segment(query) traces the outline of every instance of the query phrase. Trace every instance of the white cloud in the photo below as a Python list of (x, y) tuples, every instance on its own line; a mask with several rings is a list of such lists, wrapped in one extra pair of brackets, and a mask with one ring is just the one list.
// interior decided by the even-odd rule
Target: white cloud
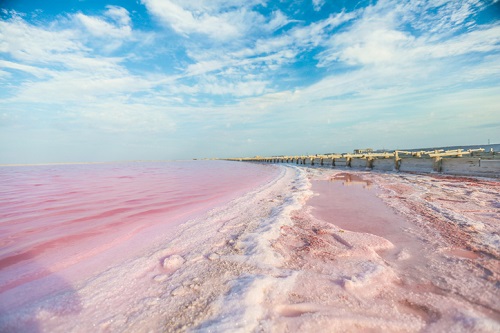
[(274, 11), (271, 18), (267, 24), (265, 26), (266, 29), (270, 31), (274, 31), (281, 28), (285, 26), (291, 22), (293, 22), (294, 21), (287, 18), (282, 12), (278, 10), (279, 11)]
[(0, 60), (0, 68), (11, 69), (12, 69), (28, 73), (33, 75), (39, 78), (50, 76), (51, 72), (50, 70), (28, 65), (24, 65), (19, 63), (8, 61)]
[(107, 10), (104, 15), (112, 19), (116, 22), (121, 26), (131, 26), (131, 20), (129, 12), (124, 8), (123, 7), (115, 6), (108, 5), (109, 6), (106, 6)]
[[(123, 94), (147, 90), (159, 82), (164, 82), (165, 77), (152, 76), (148, 78), (132, 76), (122, 64), (124, 58), (98, 55), (100, 48), (96, 51), (90, 44), (85, 31), (79, 30), (80, 25), (67, 25), (76, 22), (72, 20), (62, 20), (65, 26), (59, 21), (42, 28), (25, 22), (20, 16), (14, 15), (10, 20), (0, 21), (0, 52), (12, 57), (12, 61), (0, 61), (0, 67), (26, 72), (35, 76), (40, 80), (27, 80), (16, 87), (17, 93), (9, 101), (39, 101), (56, 104), (96, 99), (98, 96)], [(120, 7), (109, 7), (102, 17), (90, 17), (79, 13), (74, 16), (77, 20), (81, 20), (92, 33), (112, 38), (125, 37), (130, 35), (130, 25), (120, 27), (119, 24), (130, 24), (130, 19), (127, 11)], [(111, 17), (116, 26), (105, 21), (104, 17)]]
[[(15, 15), (10, 19), (0, 22), (0, 51), (13, 60), (0, 60), (0, 68), (5, 69), (1, 74), (15, 76), (17, 71), (32, 74), (33, 78), (9, 86), (9, 96), (1, 101), (2, 106), (33, 105), (30, 112), (41, 110), (42, 114), (34, 116), (36, 119), (45, 117), (42, 113), (52, 109), (59, 110), (59, 117), (71, 120), (71, 126), (83, 125), (92, 127), (102, 131), (123, 131), (168, 132), (175, 129), (175, 122), (165, 114), (165, 110), (157, 105), (148, 105), (148, 98), (136, 98), (135, 94), (148, 95), (150, 90), (160, 85), (169, 84), (172, 79), (162, 75), (154, 74), (132, 75), (122, 63), (125, 58), (100, 55), (100, 46), (90, 39), (87, 32), (105, 39), (132, 39), (131, 22), (127, 11), (119, 7), (109, 7), (103, 16), (87, 16), (80, 13), (42, 27), (27, 23), (22, 17)], [(159, 105), (167, 105), (173, 101), (164, 99)], [(17, 117), (18, 123), (23, 121)]]
[(76, 108), (72, 110), (77, 113), (78, 117), (77, 121), (86, 125), (88, 125), (107, 132), (120, 132), (165, 133), (175, 131), (176, 127), (176, 123), (167, 114), (163, 108), (153, 106), (145, 104), (132, 104), (113, 101), (107, 101), (105, 102), (98, 102), (89, 104), (84, 108)]
[(312, 23), (310, 25), (303, 27), (299, 27), (291, 31), (291, 34), (296, 42), (302, 45), (306, 45), (317, 46), (323, 44), (325, 40), (331, 31), (333, 29), (339, 26), (344, 23), (348, 22), (356, 18), (357, 14), (354, 12), (349, 13), (341, 12), (341, 13), (330, 15), (327, 19)]
[(238, 37), (241, 33), (240, 29), (231, 19), (235, 13), (219, 13), (212, 15), (206, 12), (193, 12), (184, 8), (179, 4), (173, 1), (167, 0), (142, 0), (149, 12), (160, 19), (161, 21), (170, 26), (178, 33), (187, 35), (193, 33), (204, 34), (209, 36), (214, 39), (225, 39)]
[[(498, 81), (499, 66), (497, 53), (500, 47), (500, 28), (494, 25), (470, 28), (450, 36), (446, 29), (412, 33), (404, 28), (414, 20), (414, 7), (400, 6), (393, 2), (381, 1), (376, 5), (353, 13), (338, 22), (349, 23), (338, 32), (327, 39), (322, 29), (327, 29), (324, 21), (305, 27), (294, 28), (285, 36), (260, 41), (261, 46), (254, 48), (254, 52), (272, 52), (276, 48), (293, 48), (299, 45), (317, 45), (326, 46), (327, 50), (318, 56), (319, 64), (332, 70), (331, 74), (311, 85), (291, 92), (277, 92), (247, 99), (237, 108), (260, 110), (263, 118), (272, 114), (277, 127), (286, 128), (302, 122), (302, 126), (322, 126), (328, 123), (357, 123), (343, 132), (335, 131), (338, 136), (363, 136), (363, 128), (375, 129), (369, 123), (376, 123), (377, 127), (384, 128), (387, 119), (401, 127), (401, 131), (392, 131), (391, 140), (414, 126), (420, 128), (435, 128), (439, 121), (446, 121), (457, 128), (470, 122), (476, 126), (493, 121), (500, 116), (500, 109), (492, 106), (500, 104), (498, 89), (480, 89), (481, 85)], [(433, 20), (450, 22), (467, 21), (474, 12), (473, 7), (456, 7), (460, 14), (449, 19), (443, 17), (452, 13), (448, 7), (439, 17), (420, 17), (430, 26)], [(346, 65), (356, 65), (340, 74), (334, 71), (336, 66)], [(437, 118), (435, 123), (425, 121), (430, 115), (430, 108)], [(281, 110), (287, 110), (286, 115), (279, 117)], [(436, 136), (430, 136), (428, 141), (432, 143)], [(471, 83), (479, 88), (470, 89)], [(304, 110), (308, 110), (306, 118)]]
[[(224, 50), (219, 46), (213, 49), (188, 49), (188, 56), (197, 61), (193, 64), (188, 65), (185, 71), (185, 75), (190, 76), (206, 75), (211, 73), (213, 82), (220, 81), (216, 89), (208, 90), (213, 92), (230, 91), (228, 84), (230, 77), (234, 78), (232, 86), (242, 85), (247, 86), (248, 82), (241, 78), (251, 75), (260, 83), (266, 82), (266, 87), (269, 87), (270, 80), (266, 77), (268, 73), (279, 71), (282, 66), (296, 62), (298, 55), (324, 43), (328, 32), (340, 25), (353, 19), (355, 14), (338, 13), (318, 22), (305, 26), (293, 27), (276, 36), (270, 34), (262, 36), (257, 39), (248, 38), (248, 47)], [(278, 26), (292, 22), (280, 14), (275, 12), (270, 22), (276, 20), (280, 22)], [(246, 92), (244, 95), (253, 95), (258, 92), (269, 92), (270, 88), (262, 89), (253, 89), (251, 94), (247, 89), (241, 90)], [(235, 96), (243, 95), (235, 89)], [(200, 87), (197, 91), (203, 92), (207, 90)]]
[(153, 84), (151, 81), (127, 75), (117, 76), (118, 75), (107, 76), (100, 73), (88, 73), (72, 71), (51, 74), (53, 78), (43, 81), (31, 82), (27, 82), (20, 86), (15, 98), (11, 98), (11, 102), (20, 102), (24, 101), (29, 102), (43, 102), (49, 104), (62, 104), (70, 102), (83, 103), (91, 102), (104, 98), (112, 99), (119, 95), (143, 91), (149, 89)]
[[(443, 58), (462, 55), (473, 52), (491, 52), (499, 49), (500, 33), (500, 28), (493, 26), (473, 29), (459, 34), (450, 34), (465, 20), (470, 19), (477, 9), (478, 2), (470, 0), (464, 3), (444, 2), (440, 5), (438, 3), (422, 1), (404, 5), (398, 5), (391, 1), (382, 1), (359, 11), (360, 17), (341, 32), (333, 35), (328, 43), (328, 48), (319, 55), (319, 66), (328, 67), (337, 62), (345, 63), (350, 65), (409, 66), (418, 66), (423, 62), (437, 58)], [(407, 29), (407, 25), (412, 25), (417, 29), (423, 29), (413, 34)]]
[(314, 10), (317, 11), (321, 10), (322, 6), (325, 4), (325, 0), (312, 0)]
[(392, 62), (399, 62), (401, 54), (397, 50), (406, 50), (413, 38), (400, 31), (387, 29), (376, 24), (373, 26), (361, 27), (357, 29), (353, 29), (347, 32), (334, 37), (331, 42), (333, 46), (329, 51), (325, 52), (320, 56), (321, 60), (320, 65), (328, 64), (331, 61), (340, 61), (352, 65), (365, 64), (376, 64)]
[(193, 75), (199, 75), (218, 70), (222, 69), (225, 67), (230, 65), (230, 60), (223, 61), (222, 59), (218, 59), (216, 60), (211, 60), (196, 62), (198, 63), (188, 65), (185, 71), (186, 75), (190, 76)]
[(409, 2), (403, 5), (397, 5), (389, 1), (384, 2), (379, 8), (380, 11), (393, 9), (403, 15), (402, 20), (408, 23), (416, 30), (429, 34), (433, 34), (438, 33), (444, 36), (450, 36), (458, 30), (474, 25), (474, 15), (486, 5), (486, 1), (475, 0), (449, 1), (443, 0), (437, 1), (415, 1)]
[[(0, 75), (8, 90), (8, 97), (0, 101), (0, 106), (33, 105), (28, 109), (40, 120), (54, 109), (69, 120), (69, 126), (78, 125), (100, 132), (167, 133), (190, 127), (212, 137), (217, 129), (238, 143), (254, 137), (255, 149), (266, 149), (265, 136), (288, 147), (285, 137), (272, 137), (271, 132), (292, 133), (297, 128), (308, 128), (295, 143), (311, 147), (328, 140), (349, 143), (340, 137), (363, 136), (364, 130), (375, 131), (378, 126), (389, 125), (397, 127), (393, 134), (381, 133), (392, 140), (412, 126), (421, 130), (433, 122), (426, 121), (433, 113), (435, 121), (445, 121), (457, 114), (453, 127), (468, 123), (479, 126), (498, 117), (498, 89), (485, 89), (493, 81), (498, 86), (500, 29), (497, 25), (477, 26), (471, 18), (480, 6), (478, 1), (418, 1), (404, 2), (381, 0), (369, 7), (335, 14), (315, 22), (297, 21), (277, 9), (265, 18), (254, 6), (265, 2), (237, 0), (195, 0), (182, 2), (178, 0), (142, 0), (149, 12), (178, 34), (152, 33), (146, 36), (155, 41), (146, 50), (127, 10), (111, 5), (100, 15), (75, 14), (44, 25), (40, 23), (28, 24), (20, 15), (0, 22), (0, 51), (5, 58), (0, 61)], [(302, 81), (302, 70), (321, 72)], [(164, 56), (158, 64), (148, 62), (151, 54)], [(310, 60), (313, 54), (321, 67), (319, 71)], [(312, 1), (319, 9), (324, 1)], [(295, 72), (294, 63), (302, 67)], [(166, 67), (170, 75), (163, 74)]]
[(118, 26), (114, 24), (107, 22), (103, 19), (98, 17), (88, 16), (81, 13), (75, 15), (76, 19), (83, 24), (88, 31), (94, 36), (98, 37), (123, 38), (130, 37), (132, 29), (129, 25), (122, 25)]
[(0, 21), (0, 52), (8, 54), (18, 61), (24, 61), (30, 63), (49, 63), (55, 61), (61, 55), (79, 53), (88, 50), (79, 40), (78, 35), (75, 31), (67, 29), (53, 31), (49, 29), (36, 27), (28, 24), (19, 16), (13, 16), (10, 20)]
[(82, 31), (86, 31), (88, 33), (82, 35), (82, 40), (87, 40), (87, 44), (91, 46), (94, 50), (98, 49), (105, 53), (112, 53), (121, 47), (125, 41), (135, 40), (139, 38), (134, 37), (131, 19), (127, 10), (121, 7), (115, 6), (107, 6), (107, 10), (100, 16), (90, 16), (80, 13), (73, 15), (73, 19), (76, 25), (79, 25)]
[(500, 50), (500, 26), (490, 26), (483, 29), (480, 29), (465, 33), (451, 38), (444, 42), (438, 43), (428, 43), (417, 47), (416, 52), (418, 55), (432, 57), (441, 58), (457, 56), (470, 53), (481, 53), (492, 52)]
[(230, 95), (238, 97), (250, 96), (261, 95), (266, 91), (266, 87), (269, 82), (261, 81), (250, 81), (228, 82), (224, 82), (219, 80), (216, 82), (212, 82), (202, 83), (199, 85), (202, 92), (203, 92), (215, 95)]
[(265, 5), (264, 1), (210, 1), (200, 0), (194, 1), (166, 0), (142, 0), (148, 11), (162, 23), (170, 27), (180, 35), (187, 36), (194, 34), (204, 35), (216, 41), (231, 41), (233, 44), (237, 38), (247, 38), (254, 41), (253, 33), (258, 32), (271, 33), (294, 21), (289, 19), (279, 10), (274, 11), (268, 19), (252, 8), (259, 4)]

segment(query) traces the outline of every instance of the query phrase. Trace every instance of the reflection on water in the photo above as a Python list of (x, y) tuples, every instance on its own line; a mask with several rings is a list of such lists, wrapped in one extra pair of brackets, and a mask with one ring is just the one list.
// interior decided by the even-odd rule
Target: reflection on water
[(388, 250), (380, 254), (387, 258), (394, 258), (408, 255), (413, 259), (401, 261), (401, 264), (414, 265), (421, 259), (414, 254), (421, 252), (423, 245), (416, 239), (406, 232), (412, 226), (409, 222), (397, 215), (377, 197), (375, 191), (371, 189), (372, 182), (364, 179), (359, 175), (344, 172), (333, 175), (328, 181), (312, 181), (312, 190), (320, 195), (312, 197), (307, 203), (313, 208), (312, 213), (315, 217), (332, 224), (344, 230), (375, 235), (389, 240), (394, 246), (393, 250)]
[(458, 248), (450, 248), (452, 249), (445, 250), (442, 252), (446, 255), (462, 258), (469, 259), (476, 259), (480, 257), (476, 252), (462, 249)]
[(331, 177), (329, 180), (335, 182), (343, 182), (341, 183), (345, 186), (357, 185), (361, 185), (364, 188), (370, 189), (372, 183), (362, 178), (361, 176), (349, 173), (338, 173)]

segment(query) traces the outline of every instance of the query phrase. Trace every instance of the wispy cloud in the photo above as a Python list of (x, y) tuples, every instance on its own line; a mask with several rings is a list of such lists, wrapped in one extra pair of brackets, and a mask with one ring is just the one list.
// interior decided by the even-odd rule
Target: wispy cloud
[(55, 62), (65, 62), (65, 56), (85, 51), (86, 49), (80, 41), (78, 34), (71, 30), (65, 29), (58, 30), (45, 27), (39, 27), (29, 24), (20, 16), (15, 12), (9, 20), (0, 21), (0, 36), (2, 41), (0, 44), (0, 52), (10, 55), (15, 60), (33, 64), (49, 64)]
[(263, 23), (264, 18), (256, 12), (249, 10), (253, 4), (252, 2), (245, 3), (240, 1), (238, 6), (234, 3), (222, 1), (215, 1), (212, 5), (207, 1), (196, 1), (196, 6), (191, 3), (187, 3), (183, 1), (169, 0), (142, 0), (149, 12), (160, 20), (164, 24), (170, 27), (178, 33), (183, 35), (198, 34), (205, 35), (215, 40), (226, 40), (243, 36), (252, 25), (248, 23)]
[(82, 23), (86, 29), (90, 32), (90, 34), (96, 37), (100, 37), (123, 38), (130, 37), (132, 29), (130, 25), (130, 19), (126, 10), (120, 11), (115, 7), (108, 10), (105, 14), (104, 18), (110, 18), (114, 21), (108, 22), (102, 17), (89, 16), (79, 13), (75, 15), (75, 19)]
[(317, 11), (321, 10), (322, 6), (325, 4), (325, 0), (312, 0), (312, 3), (315, 11)]
[[(0, 60), (0, 68), (11, 69), (20, 71), (33, 75), (38, 78), (42, 78), (50, 75), (51, 71), (46, 69), (37, 67), (35, 66), (26, 65), (16, 62), (10, 61)], [(12, 75), (8, 72), (4, 72), (10, 77)]]

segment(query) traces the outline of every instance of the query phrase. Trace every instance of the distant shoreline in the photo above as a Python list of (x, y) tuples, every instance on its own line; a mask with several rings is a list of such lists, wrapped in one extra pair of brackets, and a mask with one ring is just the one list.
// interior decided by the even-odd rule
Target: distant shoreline
[(130, 163), (153, 162), (161, 162), (184, 161), (191, 161), (189, 160), (130, 160), (128, 161), (117, 161), (95, 162), (58, 162), (36, 163), (22, 163), (4, 164), (0, 164), (0, 167), (24, 166), (40, 166), (61, 165), (78, 165), (101, 164), (115, 164)]
[(495, 152), (496, 151), (500, 151), (500, 144), (487, 144), (485, 145), (465, 145), (459, 146), (461, 145), (451, 146), (436, 147), (428, 148), (424, 148), (402, 149), (397, 149), (400, 150), (413, 151), (434, 150), (449, 150), (462, 149), (466, 150), (471, 149), (476, 149), (483, 148), (486, 150), (493, 148)]

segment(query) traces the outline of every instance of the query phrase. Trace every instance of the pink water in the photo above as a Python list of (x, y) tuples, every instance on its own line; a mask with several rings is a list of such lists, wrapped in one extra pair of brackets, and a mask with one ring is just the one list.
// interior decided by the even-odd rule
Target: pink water
[[(276, 176), (277, 171), (275, 167), (219, 161), (186, 161), (182, 162), (160, 162), (31, 166), (0, 167), (0, 300), (0, 316), (6, 312), (20, 311), (29, 303), (57, 293), (70, 291), (72, 285), (90, 278), (99, 272), (139, 254), (153, 241), (168, 240), (177, 225), (262, 184)], [(78, 301), (73, 299), (70, 303), (74, 305)], [(64, 308), (72, 309), (67, 303)]]

